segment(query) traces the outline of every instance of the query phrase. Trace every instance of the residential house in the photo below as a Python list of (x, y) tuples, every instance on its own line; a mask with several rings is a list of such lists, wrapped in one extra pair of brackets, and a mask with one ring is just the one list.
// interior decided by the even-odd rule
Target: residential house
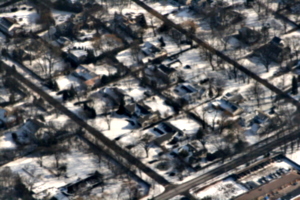
[(76, 15), (71, 16), (71, 18), (74, 23), (74, 24), (78, 24), (86, 22), (88, 18), (89, 13), (85, 12), (79, 12), (81, 13), (77, 13)]
[(101, 86), (102, 84), (102, 77), (104, 76), (100, 75), (98, 75), (94, 77), (85, 81), (84, 83), (87, 87), (88, 90), (92, 90), (97, 88)]
[(190, 147), (190, 151), (194, 154), (192, 155), (198, 158), (201, 157), (206, 157), (207, 150), (203, 144), (198, 140), (193, 140), (193, 141), (189, 143)]
[(144, 69), (145, 71), (145, 77), (149, 84), (153, 85), (153, 87), (163, 87), (170, 84), (175, 83), (177, 82), (178, 78), (177, 72), (176, 69), (169, 67), (166, 66), (161, 64), (162, 65), (156, 66), (151, 66)]
[[(257, 134), (261, 135), (267, 133), (266, 131), (269, 131), (266, 129), (270, 128), (270, 126), (275, 118), (274, 119), (274, 115), (268, 114), (262, 111), (258, 110), (255, 112), (255, 116), (251, 119), (250, 124), (253, 132), (254, 130)], [(272, 127), (275, 128), (277, 127)]]
[(242, 27), (242, 28), (238, 30), (238, 33), (237, 38), (244, 43), (248, 45), (251, 45), (257, 42), (261, 39), (261, 34), (257, 31), (248, 27)]
[(179, 133), (179, 135), (183, 135), (183, 132), (179, 129), (171, 124), (172, 123), (166, 122), (161, 122), (160, 124), (155, 127), (151, 130), (154, 134), (158, 136), (166, 134), (169, 134), (174, 135), (175, 133)]
[(285, 46), (280, 38), (276, 37), (274, 37), (270, 42), (262, 46), (255, 50), (254, 49), (253, 55), (256, 56), (261, 57), (270, 61), (270, 62), (274, 61), (275, 62), (281, 63), (283, 60), (287, 59), (289, 54), (290, 54), (291, 50), (289, 47), (285, 47)]
[(132, 38), (138, 38), (140, 37), (139, 34), (141, 26), (143, 28), (147, 27), (147, 24), (145, 18), (143, 14), (137, 14), (137, 15), (133, 13), (128, 13), (124, 15), (117, 13), (115, 13), (113, 21), (110, 24), (110, 28), (114, 30), (119, 34), (128, 36)]
[(257, 110), (256, 113), (255, 117), (252, 119), (252, 121), (253, 123), (262, 124), (269, 120), (271, 117), (267, 114), (261, 111)]
[(5, 107), (7, 108), (0, 108), (0, 129), (7, 129), (12, 127), (16, 125), (21, 123), (23, 120), (23, 118), (21, 114), (19, 109), (11, 108)]
[[(114, 107), (119, 107), (120, 105), (124, 105), (123, 106), (134, 102), (133, 98), (127, 95), (120, 89), (116, 87), (106, 87), (99, 90), (98, 94), (99, 93), (103, 98), (104, 96), (103, 100), (105, 100), (107, 104), (109, 104)], [(121, 114), (123, 114), (126, 112), (123, 110), (124, 113)]]
[(223, 98), (222, 99), (212, 102), (212, 106), (216, 109), (217, 109), (230, 116), (236, 116), (240, 114), (244, 111), (241, 107), (236, 104), (233, 103)]
[(197, 140), (195, 140), (187, 144), (187, 141), (185, 141), (186, 144), (180, 146), (172, 150), (174, 152), (182, 158), (187, 163), (193, 167), (196, 168), (199, 166), (199, 161), (200, 159), (201, 161), (202, 157), (206, 157), (207, 149)]
[(137, 102), (136, 102), (126, 105), (125, 106), (126, 114), (130, 116), (144, 116), (152, 114), (152, 109), (148, 106), (146, 105), (141, 101)]
[(88, 69), (82, 65), (81, 65), (77, 67), (75, 71), (72, 72), (72, 75), (84, 81), (90, 80), (91, 79), (97, 76), (96, 74), (92, 72)]
[(178, 77), (177, 72), (175, 68), (165, 66), (165, 65), (162, 64), (158, 66), (158, 69), (166, 75), (169, 79), (171, 83), (174, 83), (178, 81)]
[(218, 5), (213, 4), (214, 0), (190, 0), (190, 2), (189, 2), (192, 9), (199, 13), (207, 15), (211, 13), (215, 8), (216, 10), (216, 6)]
[(146, 64), (147, 63), (154, 63), (152, 64), (160, 63), (167, 58), (168, 54), (167, 51), (156, 46), (149, 42), (145, 42), (142, 46), (141, 44), (141, 51), (144, 56), (145, 56), (142, 60), (142, 62)]
[(218, 29), (222, 29), (242, 21), (244, 17), (243, 16), (242, 14), (231, 9), (220, 8), (220, 9), (213, 10), (214, 14), (211, 15), (210, 20), (210, 26)]
[(5, 34), (10, 35), (8, 36), (13, 36), (19, 29), (20, 31), (21, 26), (18, 24), (17, 23), (15, 19), (7, 17), (1, 17), (0, 20), (0, 31), (1, 31)]
[(234, 103), (237, 104), (242, 103), (246, 101), (245, 99), (241, 94), (237, 93), (228, 93), (230, 92), (226, 93), (223, 97), (224, 99)]
[(206, 89), (202, 88), (199, 90), (192, 85), (193, 84), (187, 83), (182, 83), (180, 84), (179, 84), (175, 87), (174, 91), (178, 96), (183, 98), (187, 100), (189, 104), (193, 103), (199, 99), (201, 99), (202, 94), (206, 91), (204, 90)]
[(68, 54), (68, 58), (74, 63), (76, 64), (80, 64), (87, 58), (88, 54), (89, 53), (85, 50), (79, 49), (72, 49), (74, 50), (69, 50)]
[(65, 46), (71, 43), (71, 40), (70, 39), (66, 37), (61, 36), (55, 41), (58, 41), (56, 42), (62, 46)]
[(152, 111), (151, 115), (147, 115), (141, 116), (137, 119), (137, 125), (139, 125), (141, 127), (146, 127), (160, 120), (161, 119), (160, 117), (160, 113), (157, 111), (153, 112)]
[(37, 119), (27, 119), (25, 123), (15, 132), (17, 133), (12, 133), (14, 140), (18, 142), (20, 144), (27, 144), (33, 142), (35, 142), (37, 138), (36, 134), (40, 128), (44, 127), (44, 123), (43, 123)]
[(97, 171), (94, 172), (94, 173), (83, 179), (80, 179), (72, 183), (70, 183), (65, 186), (61, 188), (62, 193), (66, 195), (67, 196), (72, 196), (77, 193), (75, 192), (82, 191), (80, 192), (88, 191), (96, 187), (97, 187), (103, 183), (103, 178), (102, 174)]
[(128, 121), (133, 124), (136, 124), (141, 127), (144, 127), (149, 125), (152, 123), (157, 122), (160, 118), (160, 114), (158, 111), (154, 112), (152, 110), (150, 107), (143, 103), (143, 101), (135, 102), (132, 100), (131, 99), (132, 103), (126, 104), (126, 102), (130, 102), (125, 100), (124, 113), (125, 114), (133, 119)]
[(158, 53), (162, 50), (151, 43), (150, 42), (146, 42), (141, 46), (141, 50), (142, 52), (145, 56), (149, 56), (154, 57), (156, 53)]
[(132, 24), (134, 24), (143, 28), (146, 28), (147, 27), (147, 23), (145, 17), (143, 13), (126, 13), (125, 15), (127, 19), (127, 23)]
[(75, 25), (72, 20), (72, 15), (66, 22), (62, 23), (60, 23), (56, 24), (55, 29), (56, 29), (55, 34), (58, 38), (61, 36), (63, 36), (68, 37), (72, 31)]

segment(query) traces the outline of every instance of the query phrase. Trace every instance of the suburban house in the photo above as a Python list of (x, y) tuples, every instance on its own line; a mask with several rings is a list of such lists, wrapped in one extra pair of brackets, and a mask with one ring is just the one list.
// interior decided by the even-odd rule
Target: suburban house
[(64, 23), (60, 23), (55, 26), (56, 32), (55, 30), (55, 34), (57, 37), (64, 36), (68, 37), (68, 36), (72, 31), (75, 25), (74, 24), (72, 20), (72, 17), (71, 17)]
[(88, 54), (86, 50), (80, 49), (72, 49), (74, 50), (69, 50), (68, 53), (68, 58), (73, 62), (76, 64), (80, 64), (86, 59)]
[(65, 46), (71, 43), (71, 40), (70, 39), (66, 37), (61, 36), (55, 41), (62, 46)]
[(177, 72), (175, 68), (165, 66), (165, 65), (162, 64), (158, 66), (158, 69), (166, 75), (169, 79), (171, 83), (174, 83), (178, 81), (178, 77)]
[(126, 100), (126, 98), (124, 98), (124, 104), (126, 105), (122, 105), (117, 112), (119, 114), (124, 114), (130, 117), (132, 119), (128, 120), (132, 125), (137, 125), (141, 127), (144, 127), (149, 125), (154, 122), (158, 121), (160, 118), (160, 114), (158, 111), (154, 112), (152, 110), (150, 107), (143, 103), (143, 101), (135, 102), (131, 99)]
[(140, 102), (136, 102), (129, 104), (128, 104), (123, 107), (125, 107), (125, 111), (128, 116), (145, 116), (150, 115), (152, 114), (152, 110), (149, 106), (145, 105), (141, 100)]
[(7, 129), (19, 124), (23, 121), (23, 118), (21, 114), (20, 116), (19, 109), (16, 109), (12, 108), (12, 109), (5, 107), (7, 108), (0, 108), (0, 129)]
[(120, 107), (120, 105), (123, 105), (122, 109), (122, 113), (119, 114), (126, 114), (126, 112), (124, 108), (124, 106), (129, 104), (134, 103), (134, 102), (133, 98), (127, 95), (120, 89), (116, 87), (105, 87), (98, 91), (98, 93), (102, 96), (104, 101), (114, 107)]
[(160, 63), (165, 59), (166, 59), (168, 55), (167, 51), (156, 46), (149, 42), (145, 42), (144, 44), (140, 46), (141, 50), (141, 53), (145, 56), (142, 60), (143, 63), (151, 63), (155, 64), (156, 63)]
[(194, 141), (181, 146), (175, 149), (175, 152), (180, 156), (189, 164), (194, 167), (196, 167), (199, 163), (199, 159), (206, 156), (207, 151), (199, 141), (194, 140)]
[(160, 52), (162, 50), (151, 43), (150, 42), (146, 42), (141, 46), (141, 50), (144, 55), (147, 56), (155, 57), (155, 54)]
[(136, 121), (138, 126), (143, 127), (149, 126), (150, 125), (158, 121), (159, 119), (160, 121), (160, 113), (158, 111), (154, 111), (156, 112), (152, 112), (150, 115), (146, 115), (140, 116), (139, 117)]
[(254, 130), (255, 130), (256, 134), (260, 134), (259, 135), (266, 133), (267, 130), (269, 126), (272, 122), (273, 119), (274, 121), (274, 114), (273, 116), (266, 113), (262, 111), (258, 110), (255, 112), (255, 116), (251, 119), (250, 124), (250, 126), (254, 127), (251, 129)]
[(280, 63), (281, 62), (287, 58), (291, 51), (292, 50), (288, 47), (285, 47), (285, 46), (280, 38), (276, 37), (274, 37), (270, 42), (262, 46), (255, 50), (254, 50), (253, 54), (254, 56), (263, 57), (263, 59), (267, 59), (271, 62), (272, 61)]
[(1, 17), (0, 20), (0, 31), (1, 31), (5, 34), (10, 35), (8, 36), (12, 36), (17, 32), (18, 28), (20, 31), (21, 26), (18, 24), (17, 23), (15, 19), (7, 17)]
[(171, 124), (172, 123), (166, 122), (162, 122), (159, 124), (151, 130), (155, 135), (160, 136), (166, 134), (174, 135), (176, 133), (180, 133), (182, 136), (183, 132), (181, 130)]
[(72, 72), (72, 75), (84, 81), (90, 80), (91, 79), (97, 76), (94, 72), (92, 72), (88, 69), (82, 65), (81, 65), (77, 67), (75, 71)]
[(84, 83), (87, 87), (88, 90), (92, 90), (101, 86), (102, 82), (102, 77), (104, 76), (98, 75), (94, 77), (85, 81), (84, 82)]
[(145, 17), (143, 13), (126, 13), (125, 15), (127, 19), (127, 23), (132, 24), (138, 25), (139, 26), (145, 28), (147, 27), (147, 23)]
[(114, 18), (110, 24), (110, 28), (114, 30), (120, 34), (126, 35), (130, 37), (139, 38), (139, 31), (141, 27), (143, 28), (147, 27), (146, 19), (145, 18), (143, 14), (126, 13), (125, 15), (119, 14), (120, 13), (115, 13)]
[(198, 140), (193, 140), (193, 141), (189, 143), (190, 147), (190, 151), (194, 154), (192, 155), (198, 158), (206, 157), (207, 150), (203, 144)]
[(245, 102), (246, 100), (241, 94), (237, 93), (228, 93), (230, 92), (226, 93), (223, 97), (224, 99), (234, 103), (237, 104)]
[(212, 102), (212, 106), (216, 109), (217, 109), (230, 116), (236, 116), (240, 114), (244, 111), (242, 108), (235, 104), (223, 98), (222, 99)]
[(206, 91), (204, 90), (206, 89), (202, 88), (199, 90), (192, 85), (193, 84), (187, 83), (181, 83), (183, 84), (179, 84), (174, 88), (174, 92), (179, 96), (185, 99), (190, 103), (192, 103), (196, 101), (197, 99), (201, 99), (202, 94)]
[(145, 68), (145, 74), (147, 81), (155, 87), (163, 87), (163, 86), (177, 82), (178, 78), (176, 69), (169, 67), (166, 66), (162, 64), (158, 66), (156, 66), (156, 65)]
[(210, 14), (213, 10), (214, 9), (215, 9), (217, 5), (213, 4), (214, 0), (190, 0), (190, 1), (186, 3), (190, 4), (191, 8), (197, 12), (201, 13), (202, 14), (206, 14), (204, 15)]
[(244, 43), (248, 45), (251, 45), (259, 41), (261, 37), (261, 34), (257, 31), (248, 27), (242, 27), (242, 28), (238, 30), (238, 33), (237, 38)]
[(80, 192), (87, 191), (99, 186), (103, 183), (103, 176), (97, 171), (94, 172), (94, 173), (87, 177), (73, 182), (74, 183), (70, 183), (65, 186), (61, 188), (62, 193), (67, 196), (72, 196), (77, 193), (75, 192), (82, 191)]
[(233, 24), (235, 24), (243, 20), (243, 16), (241, 13), (234, 11), (230, 9), (224, 9), (222, 8), (220, 9), (212, 11), (215, 13), (210, 17), (210, 25), (215, 28), (221, 29)]
[(25, 123), (19, 127), (19, 129), (14, 133), (12, 133), (13, 139), (19, 143), (20, 144), (27, 144), (33, 141), (35, 142), (37, 137), (36, 134), (39, 130), (40, 128), (44, 127), (44, 123), (40, 121), (37, 119), (27, 119)]

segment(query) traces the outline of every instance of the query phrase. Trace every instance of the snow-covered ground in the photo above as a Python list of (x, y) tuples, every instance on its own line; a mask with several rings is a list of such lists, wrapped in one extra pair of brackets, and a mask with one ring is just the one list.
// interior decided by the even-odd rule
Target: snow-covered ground
[(10, 150), (16, 148), (17, 145), (13, 141), (11, 133), (7, 133), (3, 135), (0, 138), (0, 148), (2, 151), (5, 150)]
[(209, 197), (213, 199), (224, 200), (233, 198), (248, 191), (248, 190), (239, 184), (232, 180), (232, 178), (228, 178), (226, 179), (209, 186), (198, 193), (196, 194), (197, 198), (201, 198), (200, 199), (207, 197), (208, 199)]
[(73, 13), (74, 15), (74, 13), (63, 11), (52, 9), (51, 8), (51, 13), (52, 13), (54, 20), (55, 18), (55, 23), (58, 24), (66, 22), (70, 17)]
[(200, 125), (192, 119), (189, 118), (184, 116), (182, 116), (180, 117), (171, 119), (169, 122), (176, 127), (181, 130), (187, 135), (190, 136), (194, 136), (197, 132), (200, 127)]
[(123, 199), (129, 199), (132, 194), (131, 187), (143, 189), (143, 186), (129, 179), (121, 174), (116, 176), (115, 173), (105, 160), (106, 159), (100, 160), (93, 154), (81, 150), (88, 148), (84, 145), (80, 148), (73, 148), (59, 159), (59, 163), (66, 165), (66, 171), (64, 175), (60, 177), (55, 176), (56, 170), (54, 166), (56, 162), (54, 155), (45, 155), (41, 158), (36, 154), (13, 161), (2, 167), (10, 167), (13, 172), (19, 174), (27, 186), (31, 187), (37, 198), (42, 199), (49, 195), (54, 196), (60, 200), (69, 199), (61, 193), (61, 187), (65, 186), (68, 184), (73, 183), (86, 178), (96, 171), (103, 175), (104, 182), (101, 186), (92, 190), (88, 198), (96, 197), (103, 199), (120, 199), (121, 195)]
[[(102, 116), (105, 98), (94, 98), (94, 107), (98, 116), (94, 119), (86, 119), (82, 108), (73, 104), (79, 99), (66, 102), (62, 102), (62, 98), (49, 89), (42, 87), (50, 95), (61, 102), (69, 109), (112, 140), (116, 139), (118, 144), (123, 147), (134, 146), (129, 151), (153, 169), (173, 183), (181, 183), (204, 172), (191, 173), (184, 171), (181, 178), (177, 178), (180, 173), (175, 169), (176, 161), (165, 149), (152, 144), (146, 157), (145, 144), (138, 141), (148, 134), (157, 139), (161, 135), (155, 134), (154, 128), (144, 131), (128, 123), (129, 117), (114, 114), (108, 117)], [(215, 56), (212, 61), (216, 68), (214, 70), (204, 52), (197, 47), (177, 56), (180, 62), (172, 65), (186, 82), (202, 87), (200, 83), (204, 78), (213, 78), (222, 84), (223, 94), (230, 92), (238, 93), (246, 97), (246, 101), (240, 104), (244, 111), (241, 115), (233, 117), (225, 116), (229, 120), (241, 117), (247, 121), (253, 116), (256, 110), (268, 111), (272, 106), (271, 99), (272, 94), (268, 91), (261, 97), (262, 105), (257, 107), (255, 100), (249, 90), (254, 83), (240, 79), (236, 80), (232, 77), (232, 70), (230, 65), (219, 63)], [(282, 89), (287, 88), (291, 85), (291, 79), (294, 74), (290, 73), (277, 78), (273, 77), (274, 72), (280, 68), (279, 64), (271, 63), (269, 73), (258, 58), (242, 58), (260, 45), (245, 48), (236, 38), (232, 40), (226, 50), (221, 37), (211, 37), (213, 33), (207, 20), (200, 17), (193, 12), (184, 7), (178, 11), (178, 4), (162, 1), (146, 3), (163, 14), (169, 14), (168, 18), (177, 23), (181, 23), (191, 19), (197, 22), (196, 34), (224, 53), (235, 59), (240, 63), (260, 76)], [(83, 178), (89, 173), (97, 169), (104, 173), (110, 174), (108, 167), (101, 168), (88, 158), (92, 156), (73, 149), (70, 154), (66, 155), (68, 166), (67, 176), (72, 178), (63, 178), (58, 180), (49, 171), (36, 164), (37, 158), (33, 157), (15, 161), (9, 164), (14, 171), (21, 173), (23, 177), (29, 178), (22, 168), (30, 166), (28, 170), (35, 169), (37, 174), (41, 174), (32, 189), (36, 192), (46, 190), (52, 193), (60, 193), (56, 188), (79, 178)], [(139, 81), (129, 75), (112, 85), (120, 89), (127, 95), (137, 101), (141, 100), (154, 111), (159, 111), (161, 118), (172, 117), (168, 122), (182, 131), (188, 136), (194, 136), (202, 125), (182, 114), (174, 117), (174, 111), (170, 106), (166, 105), (163, 97), (151, 94), (149, 98), (143, 93), (150, 90), (141, 86)], [(248, 26), (258, 31), (266, 24), (270, 25), (269, 41), (275, 36), (280, 36), (284, 39), (294, 36), (299, 37), (299, 32), (294, 32), (290, 35), (284, 35), (284, 26), (282, 22), (272, 16), (263, 17), (253, 8), (234, 8), (234, 10), (242, 13), (245, 18), (241, 24), (236, 25), (236, 31), (227, 33), (235, 35), (240, 26)], [(198, 197), (202, 198), (214, 194), (220, 199), (229, 199), (242, 193), (247, 190), (235, 183), (230, 179), (226, 179), (213, 187), (199, 193)], [(91, 193), (101, 199), (108, 199), (127, 198), (128, 193), (127, 186), (117, 178), (111, 178), (104, 193), (96, 189)], [(154, 37), (153, 30), (150, 28), (145, 31), (143, 41), (159, 46), (158, 38), (163, 37), (166, 44), (164, 48), (169, 55), (177, 53), (182, 49), (189, 48), (189, 44), (178, 46), (178, 42), (164, 33), (157, 33)], [(219, 123), (224, 117), (221, 112), (211, 108), (209, 103), (198, 106), (198, 99), (192, 111), (205, 119), (206, 123), (217, 128)], [(78, 41), (71, 41), (71, 44), (62, 49), (74, 48), (93, 49), (93, 39), (96, 29), (79, 29)], [(128, 7), (119, 7), (112, 5), (109, 10), (111, 18), (115, 12), (130, 13), (144, 13), (148, 24), (153, 24), (157, 29), (162, 23), (132, 2)], [(38, 16), (34, 9), (30, 11), (26, 8), (15, 12), (0, 13), (0, 17), (12, 17), (18, 20), (21, 25), (27, 26), (33, 24)], [(216, 151), (225, 144), (223, 135), (216, 135), (212, 130), (206, 138), (205, 146), (210, 154)], [(72, 75), (60, 75), (56, 80), (61, 90), (68, 89), (72, 86), (79, 90), (82, 84), (81, 80)], [(91, 72), (100, 75), (112, 75), (117, 71), (114, 67), (95, 63), (86, 66)], [(241, 137), (251, 145), (263, 138), (256, 134), (255, 127), (247, 127), (239, 130)], [(57, 127), (63, 127), (68, 125), (69, 119), (58, 112), (45, 117), (45, 121), (53, 123)], [(133, 67), (136, 62), (129, 48), (117, 54), (116, 58), (127, 67)], [(64, 23), (74, 13), (51, 10), (56, 24)], [(0, 148), (9, 149), (15, 147), (10, 134), (3, 134), (0, 138)], [(17, 64), (17, 70), (38, 85), (42, 86)], [(45, 165), (49, 167), (54, 157), (46, 156)], [(64, 63), (60, 62), (54, 65), (55, 70), (62, 70)], [(245, 0), (227, 0), (228, 4), (243, 3)], [(101, 39), (106, 40), (110, 35), (101, 31)], [(33, 60), (33, 65), (39, 63), (45, 65), (43, 58), (39, 60)], [(291, 157), (298, 162), (300, 155), (295, 153)], [(11, 66), (16, 63), (10, 60), (4, 61)], [(111, 50), (112, 46), (104, 45), (104, 50)], [(5, 36), (0, 34), (1, 41), (5, 41)], [(162, 63), (166, 65), (172, 60), (166, 60)], [(203, 161), (199, 162), (204, 166), (209, 163)], [(23, 64), (33, 68), (27, 61)], [(95, 51), (97, 56), (104, 51)], [(186, 147), (177, 147), (174, 152)], [(252, 179), (256, 179), (260, 175), (253, 175)], [(48, 35), (47, 30), (40, 35)], [(84, 95), (79, 100), (87, 100)], [(288, 167), (283, 164), (275, 167)], [(187, 140), (179, 144), (184, 144), (190, 142)], [(175, 85), (168, 92), (173, 92)], [(49, 42), (54, 42), (48, 37)], [(287, 29), (292, 28), (288, 25)]]
[(157, 111), (161, 114), (160, 115), (164, 117), (173, 115), (174, 113), (173, 109), (169, 106), (165, 104), (165, 100), (162, 98), (158, 96), (154, 96), (145, 100), (144, 103), (151, 108), (154, 112)]
[[(239, 180), (240, 182), (245, 184), (250, 182), (254, 183), (258, 186), (262, 184), (263, 183), (259, 181), (264, 177), (269, 181), (272, 181), (274, 178), (273, 173), (276, 173), (279, 169), (283, 169), (284, 173), (288, 173), (288, 171), (294, 168), (296, 169), (299, 167), (289, 162), (289, 160), (284, 159), (272, 163), (266, 166), (264, 166), (264, 168), (257, 170), (259, 171), (252, 172)], [(276, 178), (280, 178), (281, 177), (276, 174)], [(269, 175), (272, 174), (272, 176)]]
[(23, 6), (18, 6), (18, 10), (15, 12), (10, 12), (2, 13), (1, 12), (0, 17), (9, 17), (13, 18), (17, 20), (18, 24), (23, 25), (35, 24), (36, 20), (37, 19), (39, 15), (37, 13), (35, 9), (34, 10), (31, 6), (25, 5), (21, 5)]

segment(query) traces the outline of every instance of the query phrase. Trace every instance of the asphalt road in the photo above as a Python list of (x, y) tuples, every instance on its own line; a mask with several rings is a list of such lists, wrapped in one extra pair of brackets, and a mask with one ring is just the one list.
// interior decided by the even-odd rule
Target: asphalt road
[(217, 168), (210, 171), (205, 174), (191, 180), (185, 183), (176, 186), (171, 189), (167, 190), (163, 193), (159, 195), (154, 198), (156, 200), (166, 200), (171, 198), (177, 195), (182, 194), (186, 192), (190, 189), (206, 182), (217, 176), (221, 175), (229, 170), (235, 169), (235, 168), (252, 160), (262, 155), (264, 155), (270, 152), (277, 147), (286, 143), (289, 141), (292, 141), (296, 139), (300, 136), (300, 131), (296, 131), (288, 135), (284, 136), (272, 141), (269, 143), (257, 148), (254, 151), (253, 148), (252, 148), (239, 157), (234, 159), (228, 163), (224, 164)]
[(5, 69), (10, 77), (15, 81), (21, 83), (31, 89), (35, 93), (36, 93), (40, 96), (46, 101), (60, 112), (64, 114), (98, 140), (101, 144), (104, 151), (112, 157), (116, 158), (122, 158), (126, 160), (127, 164), (135, 166), (138, 168), (162, 186), (166, 186), (170, 184), (167, 180), (149, 167), (147, 166), (134, 156), (122, 148), (117, 144), (113, 141), (109, 139), (101, 132), (88, 124), (78, 116), (69, 110), (63, 105), (58, 101), (53, 98), (48, 94), (29, 80), (19, 73), (13, 69), (2, 62), (1, 67)]

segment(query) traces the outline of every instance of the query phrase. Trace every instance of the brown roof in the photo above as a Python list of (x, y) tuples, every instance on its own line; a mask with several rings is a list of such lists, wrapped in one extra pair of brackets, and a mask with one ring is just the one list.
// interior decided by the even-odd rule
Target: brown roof
[(93, 86), (101, 83), (101, 76), (97, 76), (84, 82), (87, 86), (92, 86), (93, 88)]
[[(277, 199), (294, 190), (299, 187), (299, 183), (295, 186), (291, 187), (291, 183), (295, 182), (300, 179), (300, 175), (295, 171), (291, 171), (291, 172), (285, 175), (284, 175), (280, 178), (270, 182), (250, 191), (237, 197), (235, 200), (247, 200), (258, 199), (267, 195), (268, 193), (270, 199)], [(274, 192), (273, 194), (271, 193)]]

